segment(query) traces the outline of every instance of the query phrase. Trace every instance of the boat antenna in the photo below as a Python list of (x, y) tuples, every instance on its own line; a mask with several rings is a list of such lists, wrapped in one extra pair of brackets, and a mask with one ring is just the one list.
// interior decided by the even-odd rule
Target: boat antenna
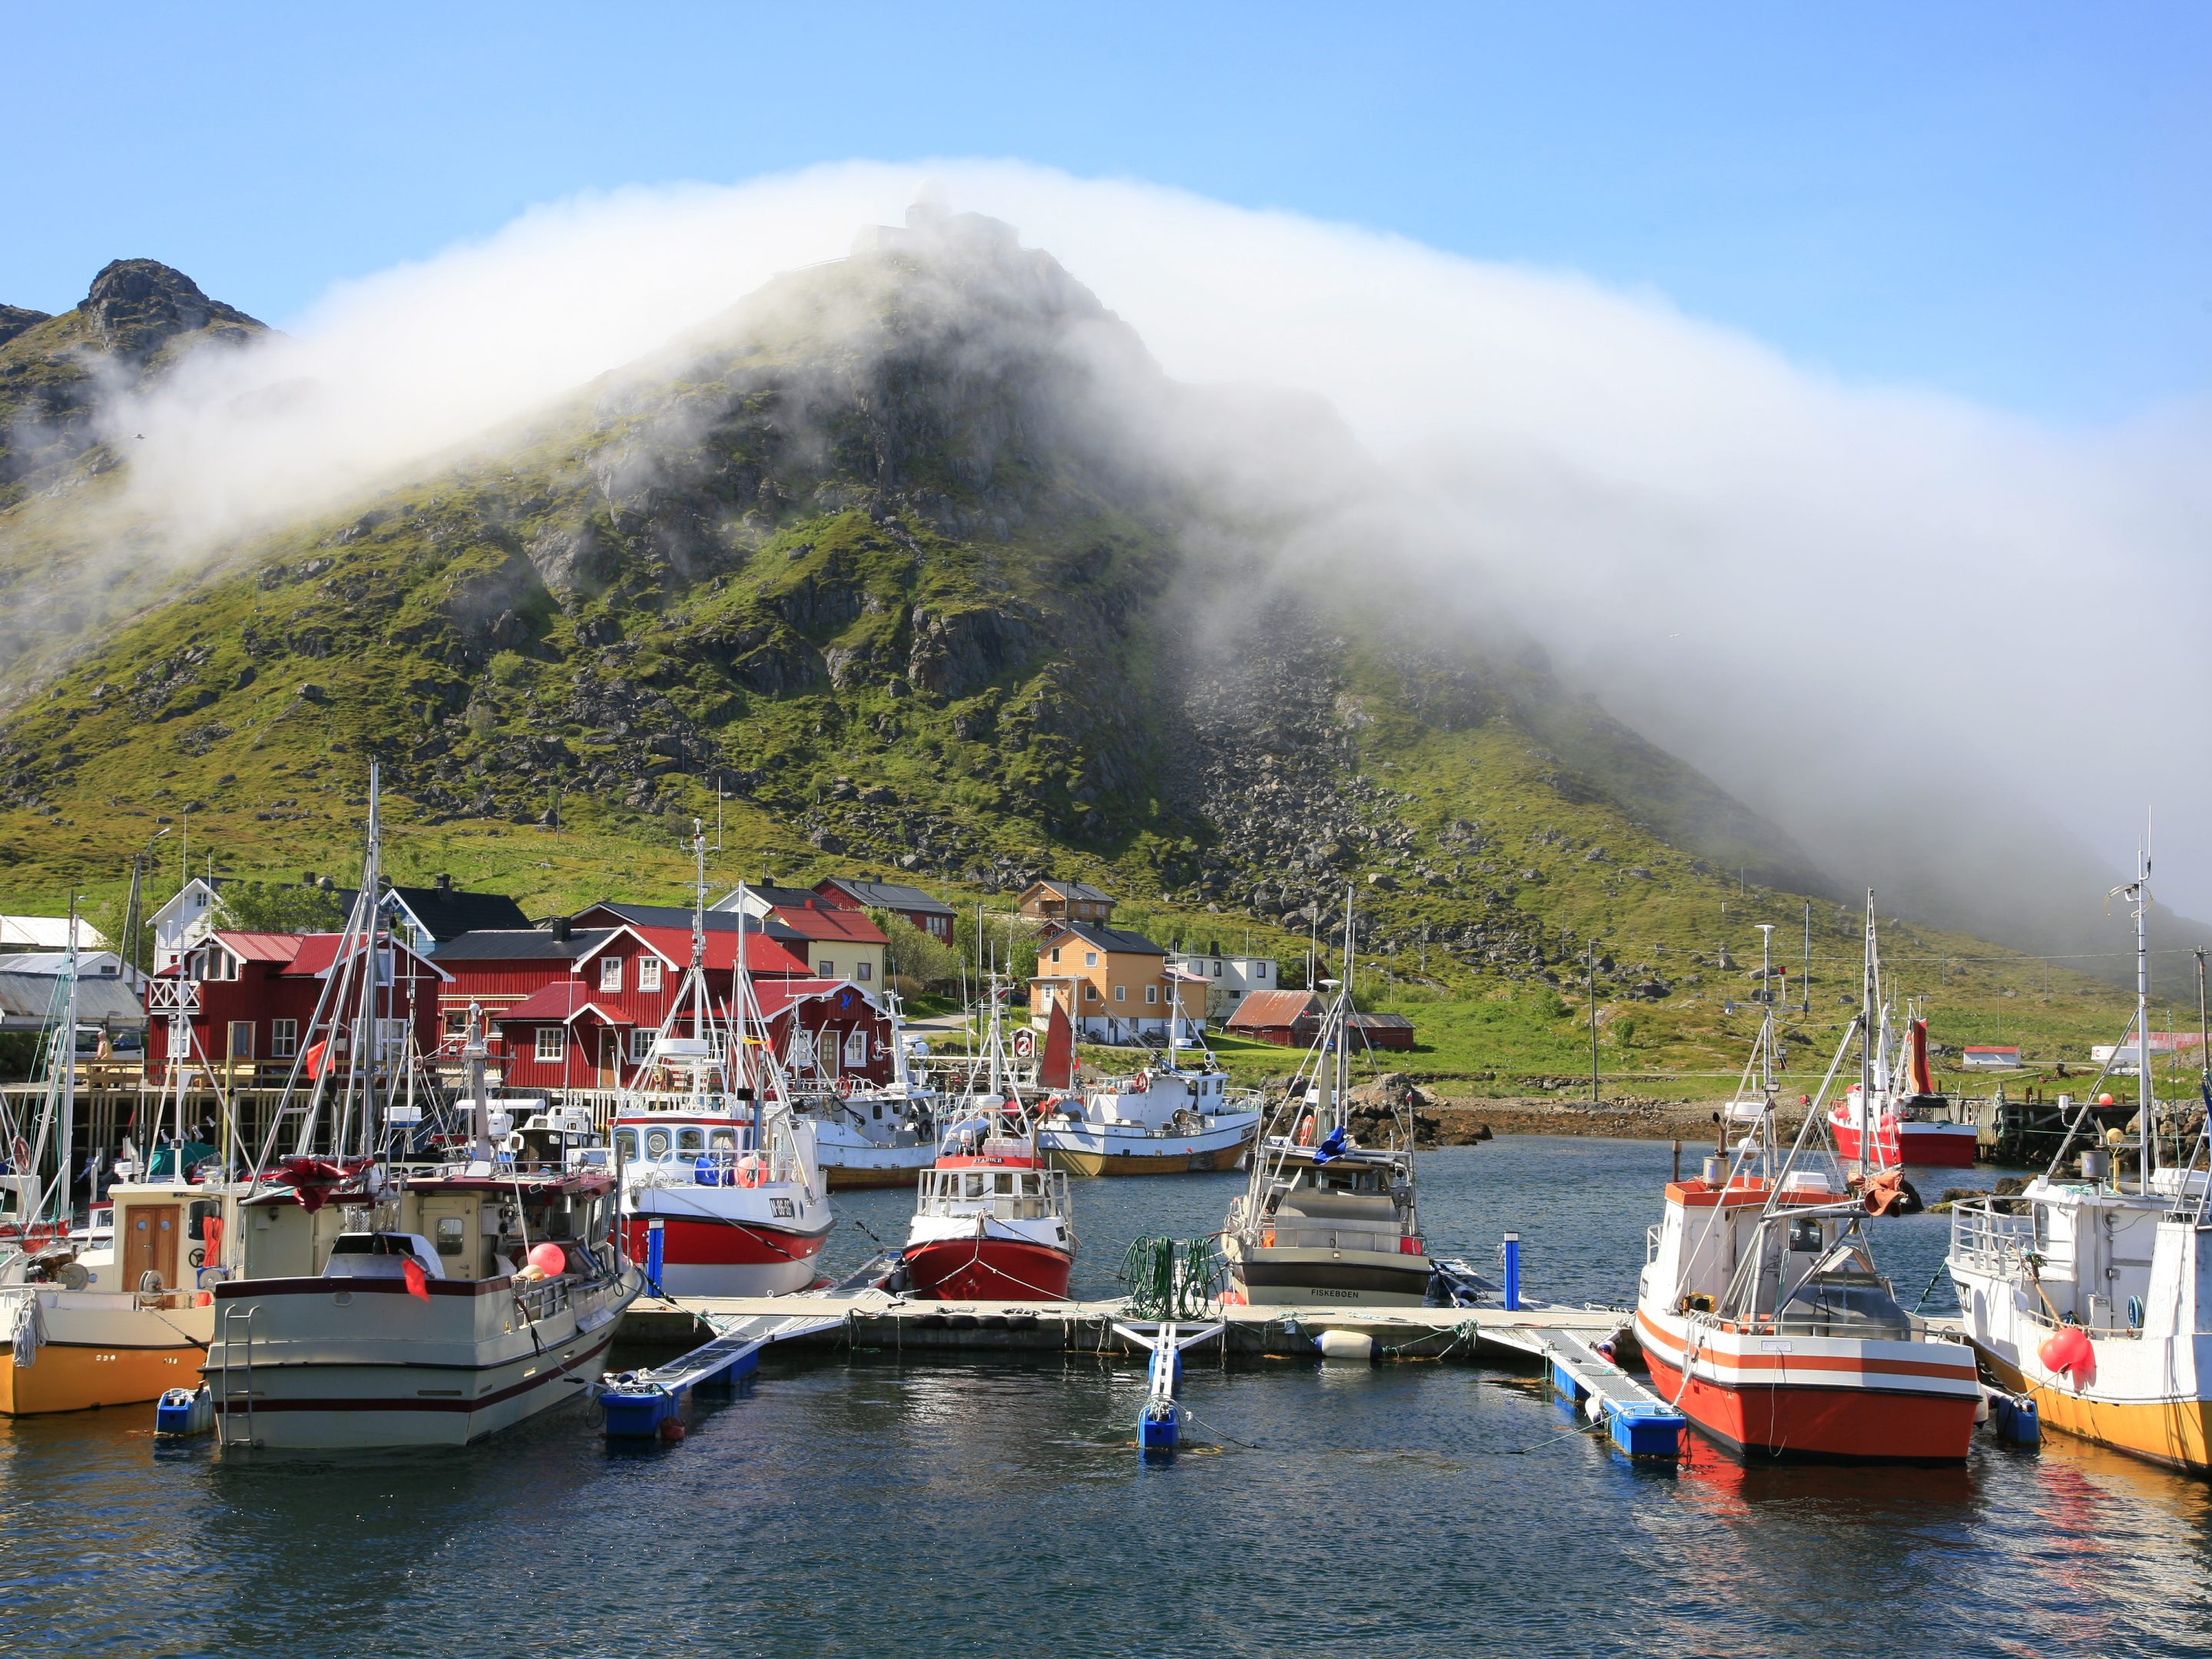
[(1878, 984), (1874, 890), (1867, 890), (1864, 926), (1860, 1021), (1860, 1079), (1858, 1095), (1857, 1174), (1863, 1184), (1870, 1175), (1871, 1111), (1874, 1066), (1870, 1045), (1874, 1038), (1874, 1009)]
[(76, 896), (71, 894), (67, 933), (66, 988), (59, 1050), (61, 1070), (58, 1182), (58, 1209), (65, 1237), (74, 1221), (73, 1161), (76, 1064), (76, 1031), (78, 1002), (78, 914)]

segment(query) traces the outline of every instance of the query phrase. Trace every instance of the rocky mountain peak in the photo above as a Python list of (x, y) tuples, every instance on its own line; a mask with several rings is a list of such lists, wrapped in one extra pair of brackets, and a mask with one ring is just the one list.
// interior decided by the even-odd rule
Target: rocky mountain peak
[(79, 311), (90, 332), (106, 349), (119, 356), (143, 361), (178, 335), (207, 329), (213, 323), (259, 330), (263, 325), (234, 307), (210, 300), (190, 276), (155, 260), (136, 258), (112, 261), (97, 274)]
[(0, 343), (3, 343), (38, 323), (48, 320), (50, 314), (30, 308), (0, 304)]

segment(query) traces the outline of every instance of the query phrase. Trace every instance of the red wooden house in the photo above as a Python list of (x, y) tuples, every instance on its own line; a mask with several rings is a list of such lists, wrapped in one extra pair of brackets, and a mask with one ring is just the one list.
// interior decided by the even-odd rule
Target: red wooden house
[(871, 908), (884, 910), (924, 933), (948, 943), (952, 937), (955, 912), (950, 905), (920, 889), (908, 884), (887, 882), (872, 878), (830, 878), (816, 884), (811, 891), (824, 902), (840, 908), (864, 911)]
[[(156, 1082), (167, 1074), (169, 1058), (168, 1001), (184, 981), (192, 1000), (191, 1063), (225, 1065), (240, 1080), (254, 1073), (271, 1081), (290, 1072), (303, 1047), (319, 1039), (310, 1034), (319, 1001), (339, 963), (340, 933), (278, 933), (224, 930), (213, 933), (148, 981), (147, 1076)], [(411, 1024), (419, 1052), (428, 1054), (437, 1047), (440, 994), (449, 975), (428, 957), (389, 939), (380, 947), (379, 1019), (391, 1021), (385, 1032), (387, 1045)], [(356, 1004), (343, 1011), (347, 1021), (357, 1012)]]

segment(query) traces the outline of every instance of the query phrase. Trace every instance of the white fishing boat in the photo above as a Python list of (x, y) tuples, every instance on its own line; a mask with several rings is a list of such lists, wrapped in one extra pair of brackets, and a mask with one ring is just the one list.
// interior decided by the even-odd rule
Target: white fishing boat
[(1248, 1189), (1230, 1208), (1221, 1238), (1229, 1276), (1224, 1301), (1269, 1305), (1336, 1304), (1413, 1305), (1426, 1301), (1434, 1273), (1421, 1237), (1415, 1190), (1414, 1131), (1409, 1107), (1396, 1104), (1389, 1138), (1382, 1146), (1362, 1146), (1352, 1133), (1347, 1033), (1355, 957), (1352, 905), (1346, 896), (1343, 981), (1323, 981), (1332, 992), (1315, 1042), (1254, 1150)]
[[(891, 1025), (894, 1079), (883, 1087), (857, 1079), (849, 1073), (833, 1080), (817, 1072), (818, 1054), (811, 1042), (801, 1054), (784, 1057), (799, 1110), (813, 1124), (817, 1158), (830, 1191), (902, 1186), (934, 1160), (939, 1094), (909, 1050), (897, 993), (887, 989), (881, 996)], [(805, 1034), (794, 1021), (791, 1041), (797, 1045)]]
[(394, 1115), (394, 1060), (369, 1036), (392, 1030), (393, 987), (375, 965), (382, 959), (378, 778), (372, 769), (368, 854), (360, 894), (309, 1030), (343, 1059), (318, 1068), (302, 1108), (289, 1085), (273, 1121), (299, 1123), (295, 1152), (262, 1163), (251, 1195), (239, 1204), (240, 1274), (213, 1285), (214, 1328), (205, 1362), (206, 1396), (223, 1443), (285, 1447), (352, 1448), (466, 1443), (582, 1394), (599, 1368), (623, 1311), (642, 1290), (642, 1274), (623, 1262), (614, 1241), (615, 1182), (599, 1168), (519, 1168), (492, 1145), (482, 1020), (472, 1018), (464, 1051), (470, 1069), (471, 1139), (463, 1154), (431, 1166), (401, 1164), (392, 1149), (416, 1128), (404, 1083)]
[(1879, 1273), (1864, 1222), (1895, 1201), (1901, 1178), (1862, 1169), (1857, 1189), (1827, 1147), (1821, 1108), (1853, 1037), (1861, 1038), (1862, 1074), (1871, 1070), (1869, 1008), (1852, 1022), (1794, 1142), (1785, 1151), (1778, 1141), (1773, 1012), (1770, 1006), (1723, 1121), (1723, 1146), (1697, 1178), (1669, 1181), (1638, 1283), (1636, 1329), (1656, 1389), (1708, 1437), (1745, 1458), (1942, 1464), (1966, 1458), (1980, 1399), (1972, 1352), (1898, 1304), (1890, 1282)]
[(712, 1005), (705, 975), (704, 836), (695, 824), (696, 874), (691, 963), (612, 1126), (625, 1249), (664, 1295), (736, 1297), (782, 1294), (805, 1289), (817, 1277), (817, 1260), (834, 1224), (816, 1151), (816, 1123), (793, 1110), (787, 1077), (773, 1050), (739, 945), (729, 1004), (718, 1012)]
[[(1967, 1333), (1990, 1376), (2006, 1390), (2033, 1400), (2041, 1426), (2196, 1474), (2212, 1472), (2212, 1150), (2205, 1126), (2169, 1158), (2149, 1066), (2137, 1066), (2137, 1112), (2131, 1136), (2116, 1127), (2102, 1140), (2089, 1112), (2104, 1076), (2092, 1085), (2051, 1165), (2015, 1198), (1961, 1200), (1954, 1206), (1948, 1265)], [(2135, 881), (2113, 891), (2130, 900), (2136, 927), (2137, 1004), (2115, 1055), (2131, 1058), (2148, 1024), (2148, 858), (2142, 857)], [(2212, 1071), (2199, 1078), (2200, 1094), (2212, 1105)], [(2132, 1181), (2120, 1165), (2132, 1154)], [(2200, 960), (2200, 1024), (2204, 994)]]
[[(1225, 1073), (1200, 1045), (1196, 1064), (1184, 1064), (1179, 1006), (1170, 997), (1167, 1046), (1162, 1064), (1047, 1098), (1042, 1104), (1037, 1144), (1051, 1167), (1083, 1176), (1131, 1176), (1226, 1170), (1237, 1167), (1251, 1150), (1264, 1115), (1254, 1091), (1230, 1091)], [(1055, 1001), (1048, 1018), (1063, 1022), (1066, 1017)]]

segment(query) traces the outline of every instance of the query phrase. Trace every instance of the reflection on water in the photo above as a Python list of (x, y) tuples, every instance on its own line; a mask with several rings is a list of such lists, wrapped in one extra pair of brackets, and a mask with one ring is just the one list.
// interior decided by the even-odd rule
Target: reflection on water
[[(1055, 1655), (1485, 1652), (1793, 1655), (2175, 1653), (2212, 1643), (2212, 1516), (2205, 1484), (2066, 1442), (2030, 1454), (1983, 1443), (1962, 1471), (1743, 1467), (1703, 1450), (1679, 1470), (1626, 1464), (1524, 1374), (1451, 1365), (1191, 1364), (1185, 1388), (1202, 1449), (1167, 1466), (1143, 1466), (1128, 1446), (1146, 1383), (1139, 1367), (1087, 1356), (994, 1365), (915, 1363), (886, 1353), (775, 1358), (741, 1398), (703, 1413), (682, 1445), (614, 1454), (572, 1410), (466, 1451), (389, 1456), (155, 1451), (149, 1409), (0, 1424), (0, 1649), (60, 1653), (953, 1655), (1036, 1648)], [(1506, 1226), (1522, 1231), (1535, 1287), (1565, 1298), (1626, 1302), (1668, 1161), (1665, 1145), (1511, 1140), (1425, 1161), (1426, 1225), (1441, 1249), (1487, 1259)], [(1139, 1231), (1205, 1232), (1218, 1224), (1234, 1176), (1077, 1183), (1080, 1289), (1106, 1291), (1122, 1243)], [(1942, 1252), (1944, 1217), (1886, 1222), (1875, 1237), (1909, 1304)], [(895, 1237), (908, 1200), (900, 1193), (852, 1194), (839, 1207)], [(872, 1246), (848, 1228), (839, 1248), (855, 1261)]]

